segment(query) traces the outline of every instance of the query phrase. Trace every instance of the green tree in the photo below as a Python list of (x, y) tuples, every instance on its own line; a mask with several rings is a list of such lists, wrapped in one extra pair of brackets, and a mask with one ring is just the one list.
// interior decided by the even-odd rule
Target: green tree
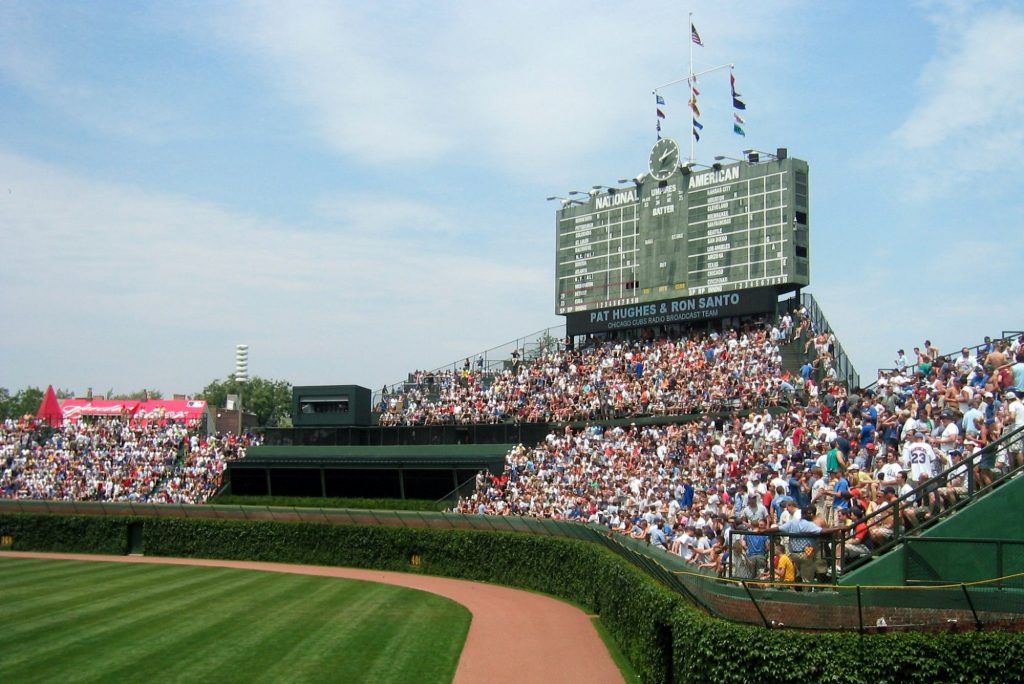
[(13, 395), (5, 388), (0, 388), (0, 419), (19, 418), (27, 414), (34, 416), (37, 412), (42, 402), (45, 392), (37, 387), (26, 387)]
[(109, 389), (105, 395), (105, 399), (110, 400), (127, 400), (132, 401), (159, 400), (163, 398), (161, 392), (157, 390), (152, 390), (142, 389), (134, 392), (126, 393), (114, 393), (113, 389)]
[[(266, 379), (255, 376), (242, 384), (242, 402), (243, 410), (255, 414), (259, 425), (273, 427), (291, 425), (292, 384), (286, 381)], [(225, 407), (228, 394), (239, 394), (239, 383), (230, 376), (222, 381), (216, 380), (207, 385), (199, 396), (212, 407)]]

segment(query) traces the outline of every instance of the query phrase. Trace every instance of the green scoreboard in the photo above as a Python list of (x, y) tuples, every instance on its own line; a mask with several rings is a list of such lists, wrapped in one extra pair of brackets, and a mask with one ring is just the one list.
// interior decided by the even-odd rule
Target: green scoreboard
[(651, 170), (630, 187), (591, 193), (586, 201), (565, 201), (557, 213), (556, 314), (567, 316), (568, 335), (698, 318), (749, 313), (761, 306), (772, 309), (778, 294), (809, 285), (808, 167), (805, 161), (789, 158), (783, 148), (775, 155), (750, 155), (747, 161), (703, 167), (678, 164), (678, 149), (673, 141), (662, 138), (651, 152)]

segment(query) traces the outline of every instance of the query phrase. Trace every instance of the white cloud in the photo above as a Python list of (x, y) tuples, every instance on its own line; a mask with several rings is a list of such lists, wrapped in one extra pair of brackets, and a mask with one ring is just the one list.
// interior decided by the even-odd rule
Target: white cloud
[[(374, 230), (312, 230), (225, 210), (215, 205), (86, 179), (16, 155), (0, 153), (0, 177), (11, 179), (0, 198), (0, 224), (9, 260), (0, 275), (0, 315), (7, 329), (20, 331), (0, 342), (0, 378), (14, 387), (51, 381), (65, 387), (161, 388), (166, 392), (198, 390), (210, 380), (227, 374), (229, 350), (241, 339), (253, 346), (253, 373), (267, 377), (364, 383), (395, 381), (416, 366), (481, 349), (537, 326), (537, 299), (547, 299), (548, 273), (503, 253), (499, 259), (458, 249), (459, 244), (377, 223)], [(409, 208), (386, 215), (404, 224)], [(500, 324), (487, 326), (483, 322), (500, 311)], [(358, 209), (345, 220), (359, 221), (364, 212)], [(443, 209), (434, 220), (444, 227)], [(36, 377), (44, 366), (50, 378)]]
[(80, 127), (117, 138), (147, 145), (155, 145), (192, 136), (193, 122), (189, 122), (180, 107), (155, 93), (151, 86), (162, 78), (163, 74), (146, 72), (139, 76), (128, 76), (135, 63), (125, 64), (118, 60), (107, 61), (109, 47), (105, 43), (91, 44), (87, 41), (70, 40), (61, 32), (63, 22), (106, 25), (102, 19), (91, 15), (86, 6), (65, 6), (52, 15), (49, 8), (28, 3), (22, 4), (12, 2), (0, 4), (0, 77), (35, 101), (44, 105), (50, 115), (74, 121)]
[(1004, 11), (975, 17), (970, 23), (961, 24), (956, 32), (947, 32), (941, 54), (929, 63), (920, 79), (921, 101), (894, 135), (899, 142), (911, 150), (944, 145), (954, 138), (960, 141), (974, 139), (980, 131), (984, 140), (993, 135), (1001, 135), (1019, 125), (1021, 112), (1024, 108), (1024, 91), (1019, 87), (1024, 80), (1024, 53), (1020, 48), (1024, 41), (1024, 16)]
[(316, 206), (316, 214), (326, 220), (330, 228), (356, 232), (360, 234), (377, 234), (400, 232), (407, 237), (411, 235), (420, 238), (429, 235), (452, 237), (464, 231), (464, 224), (452, 217), (448, 210), (434, 202), (426, 202), (393, 195), (360, 195), (341, 194), (323, 198)]
[[(650, 123), (652, 86), (686, 75), (686, 14), (677, 9), (529, 2), (498, 5), (474, 2), (359, 6), (313, 0), (300, 6), (270, 2), (232, 5), (213, 23), (213, 38), (248, 55), (254, 73), (264, 76), (306, 113), (315, 134), (340, 156), (378, 169), (407, 162), (426, 166), (447, 160), (476, 169), (492, 166), (519, 178), (557, 178), (607, 156), (615, 146), (633, 148), (636, 135)], [(742, 13), (708, 10), (704, 25), (708, 35), (720, 35), (717, 54), (729, 55), (727, 40), (766, 41), (779, 14), (753, 5)]]
[(1020, 125), (1024, 117), (1024, 54), (1019, 47), (1024, 44), (1024, 15), (1006, 9), (966, 12), (961, 3), (943, 3), (932, 20), (940, 27), (936, 53), (923, 70), (916, 85), (916, 104), (890, 137), (895, 146), (882, 153), (895, 168), (914, 169), (904, 176), (911, 195), (921, 200), (931, 199), (955, 189), (980, 189), (984, 192), (1015, 182), (1007, 177), (992, 173), (992, 169), (1002, 164), (1015, 164), (1024, 151), (1024, 134)]

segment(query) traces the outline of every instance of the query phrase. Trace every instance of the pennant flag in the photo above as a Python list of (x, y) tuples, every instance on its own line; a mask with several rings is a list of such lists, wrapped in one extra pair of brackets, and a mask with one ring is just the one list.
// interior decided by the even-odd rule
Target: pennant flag
[(699, 134), (697, 129), (693, 127), (692, 132), (692, 133), (696, 141), (699, 142), (700, 140), (700, 134)]
[(734, 108), (741, 110), (745, 110), (746, 106), (744, 102), (733, 96), (733, 104)]
[(657, 121), (656, 122), (656, 130), (660, 132), (662, 130), (661, 127), (661, 121), (659, 120)]
[(664, 98), (659, 95), (656, 95), (656, 104), (659, 105), (664, 105), (666, 104)]
[(745, 137), (745, 132), (742, 127), (738, 124), (734, 124), (733, 131), (737, 134)]
[(737, 97), (741, 95), (736, 89), (736, 80), (734, 74), (730, 71), (730, 81), (733, 98)]
[(664, 119), (665, 115), (663, 111), (659, 108), (657, 110), (656, 108), (657, 116), (660, 119)]
[(690, 98), (689, 105), (694, 114), (698, 117), (700, 116), (700, 112), (695, 98)]
[(701, 130), (703, 129), (703, 125), (695, 118), (693, 118), (692, 121), (694, 127)]
[(690, 89), (692, 89), (693, 96), (695, 96), (695, 97), (700, 95), (700, 91), (694, 86)]
[(691, 20), (691, 36), (692, 42), (699, 46), (704, 47), (704, 45), (695, 26)]
[(744, 124), (746, 123), (744, 119), (737, 113), (734, 113), (734, 117), (736, 121), (736, 123), (740, 124)]

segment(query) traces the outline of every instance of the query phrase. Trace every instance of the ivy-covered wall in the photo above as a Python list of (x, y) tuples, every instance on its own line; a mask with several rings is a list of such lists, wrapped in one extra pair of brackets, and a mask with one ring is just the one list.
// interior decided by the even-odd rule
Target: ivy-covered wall
[[(568, 539), (511, 533), (251, 521), (0, 515), (0, 534), (11, 536), (15, 550), (126, 552), (128, 523), (142, 520), (146, 555), (269, 561), (359, 567), (414, 572), (485, 581), (548, 593), (578, 603), (598, 614), (645, 682), (828, 682), (963, 682), (1024, 681), (1024, 636), (1015, 633), (981, 632), (950, 634), (893, 633), (862, 636), (851, 633), (805, 633), (739, 625), (705, 615), (618, 556), (595, 544)], [(420, 560), (418, 567), (409, 563), (414, 553)]]

